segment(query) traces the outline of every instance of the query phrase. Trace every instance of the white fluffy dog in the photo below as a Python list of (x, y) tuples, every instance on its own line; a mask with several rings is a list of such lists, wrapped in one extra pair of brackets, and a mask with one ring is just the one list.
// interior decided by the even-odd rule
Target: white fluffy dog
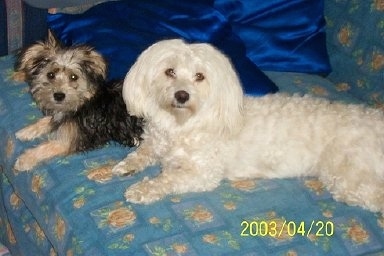
[(229, 60), (215, 48), (207, 44), (187, 44), (180, 40), (164, 40), (153, 45), (143, 52), (127, 75), (124, 84), (123, 91), (124, 99), (131, 113), (146, 118), (146, 124), (143, 143), (132, 153), (114, 167), (113, 172), (120, 175), (129, 175), (140, 171), (151, 165), (160, 164), (162, 168), (161, 174), (153, 179), (145, 178), (127, 189), (125, 196), (128, 202), (147, 204), (158, 200), (169, 194), (214, 190), (224, 178), (232, 180), (252, 178), (281, 178), (301, 176), (317, 176), (326, 186), (336, 199), (352, 205), (358, 205), (368, 210), (384, 212), (384, 116), (381, 111), (356, 105), (347, 105), (307, 96), (302, 97), (278, 94), (261, 97), (252, 97), (244, 96), (237, 76)]

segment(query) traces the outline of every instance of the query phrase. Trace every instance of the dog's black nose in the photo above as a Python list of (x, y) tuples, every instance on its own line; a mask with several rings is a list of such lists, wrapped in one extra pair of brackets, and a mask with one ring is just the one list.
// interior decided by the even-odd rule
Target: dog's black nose
[(57, 92), (53, 94), (53, 96), (55, 100), (55, 101), (59, 102), (63, 101), (66, 95), (64, 93), (60, 92)]
[(174, 96), (175, 96), (176, 101), (183, 104), (184, 103), (189, 100), (189, 93), (183, 90), (179, 90), (181, 91), (177, 91)]

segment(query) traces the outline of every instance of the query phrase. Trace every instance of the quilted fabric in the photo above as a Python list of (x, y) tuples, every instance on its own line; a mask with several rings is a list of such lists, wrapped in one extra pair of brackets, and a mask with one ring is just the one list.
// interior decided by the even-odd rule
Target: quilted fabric
[[(16, 173), (11, 169), (16, 158), (25, 148), (33, 146), (40, 141), (25, 143), (16, 140), (14, 136), (15, 131), (39, 118), (41, 114), (31, 100), (26, 84), (13, 82), (10, 78), (12, 73), (13, 59), (9, 56), (0, 59), (0, 161), (1, 172), (0, 177), (0, 239), (11, 251), (13, 255), (225, 255), (359, 255), (384, 252), (384, 217), (363, 210), (357, 207), (350, 207), (334, 201), (318, 180), (310, 177), (299, 179), (248, 180), (236, 182), (223, 181), (215, 191), (171, 196), (155, 204), (144, 206), (126, 203), (123, 196), (125, 188), (146, 176), (155, 176), (159, 171), (158, 167), (149, 168), (137, 176), (121, 178), (110, 176), (105, 167), (116, 163), (128, 153), (129, 149), (114, 145), (108, 145), (101, 149), (65, 157), (56, 158), (30, 172)], [(316, 76), (292, 74), (287, 91), (301, 91), (326, 96), (325, 92), (332, 93), (333, 89), (328, 81)], [(283, 79), (279, 75), (270, 73), (271, 78), (276, 81)]]
[(380, 0), (362, 1), (331, 0), (326, 1), (327, 35), (328, 33), (327, 42), (331, 63), (333, 67), (333, 72), (329, 75), (329, 79), (334, 82), (339, 90), (347, 91), (354, 96), (381, 108), (384, 100), (383, 84), (384, 78), (384, 3)]

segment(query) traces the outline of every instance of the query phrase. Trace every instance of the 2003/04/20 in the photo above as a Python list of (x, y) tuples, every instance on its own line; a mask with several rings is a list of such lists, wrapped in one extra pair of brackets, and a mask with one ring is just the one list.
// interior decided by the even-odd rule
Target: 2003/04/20
[(259, 236), (261, 237), (268, 236), (272, 237), (291, 236), (299, 235), (304, 236), (311, 236), (321, 237), (325, 236), (329, 237), (334, 234), (334, 226), (333, 222), (329, 221), (313, 220), (309, 223), (302, 221), (299, 222), (282, 220), (277, 221), (273, 220), (269, 221), (245, 221), (245, 220), (241, 222), (242, 231), (239, 236), (246, 237), (250, 236), (254, 237)]

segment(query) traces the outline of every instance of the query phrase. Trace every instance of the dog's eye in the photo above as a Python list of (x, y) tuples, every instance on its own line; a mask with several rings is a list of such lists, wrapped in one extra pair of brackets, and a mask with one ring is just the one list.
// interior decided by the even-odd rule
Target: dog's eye
[(49, 80), (53, 80), (55, 77), (55, 73), (53, 72), (49, 72), (48, 74), (47, 72), (47, 77)]
[(71, 74), (69, 77), (71, 81), (75, 81), (78, 80), (78, 76), (75, 74)]
[(175, 76), (176, 78), (176, 74), (174, 70), (175, 69), (169, 68), (165, 71), (166, 76), (174, 78)]
[(198, 81), (199, 82), (204, 80), (205, 78), (204, 74), (200, 73), (196, 73), (195, 75), (196, 81)]

